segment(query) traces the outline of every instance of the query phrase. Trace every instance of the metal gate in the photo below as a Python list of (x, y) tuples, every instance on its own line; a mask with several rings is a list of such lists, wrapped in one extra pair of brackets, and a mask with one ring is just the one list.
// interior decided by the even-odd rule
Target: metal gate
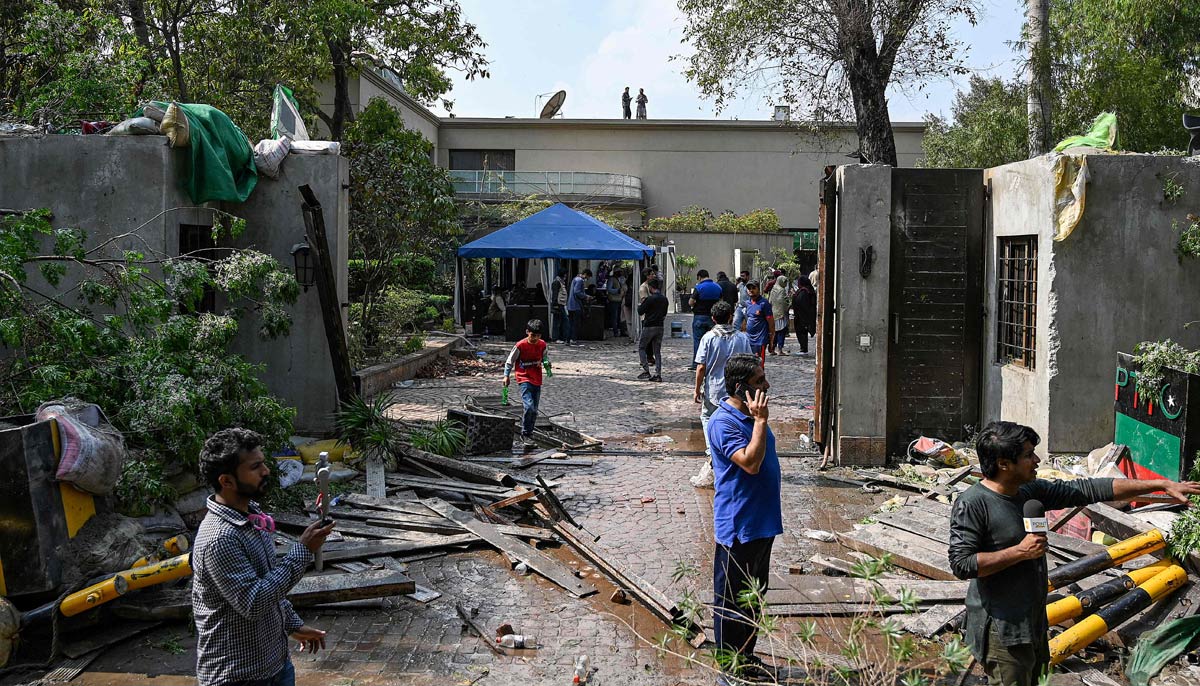
[(834, 251), (835, 245), (838, 183), (832, 166), (825, 168), (825, 175), (821, 182), (817, 262), (818, 281), (816, 285), (817, 298), (815, 386), (812, 436), (815, 443), (822, 448), (832, 440), (836, 402), (834, 398), (833, 347), (834, 323), (833, 297), (836, 275)]
[(982, 299), (984, 190), (982, 169), (894, 169), (892, 173), (891, 252), (890, 277), (887, 450), (890, 455), (903, 454), (909, 442), (921, 434), (950, 441), (965, 438), (978, 423), (980, 400), (980, 348), (984, 314)]

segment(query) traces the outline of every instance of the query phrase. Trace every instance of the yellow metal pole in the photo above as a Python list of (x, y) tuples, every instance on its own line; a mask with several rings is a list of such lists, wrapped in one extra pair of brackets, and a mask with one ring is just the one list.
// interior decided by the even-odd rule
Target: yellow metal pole
[(1080, 650), (1150, 605), (1160, 600), (1187, 583), (1187, 572), (1179, 565), (1171, 565), (1147, 581), (1120, 597), (1111, 604), (1084, 618), (1062, 633), (1050, 640), (1049, 644), (1051, 663), (1056, 665)]
[(1055, 601), (1047, 606), (1047, 618), (1051, 626), (1059, 624), (1069, 619), (1073, 619), (1115, 598), (1145, 582), (1173, 564), (1171, 560), (1164, 560), (1127, 573), (1091, 588)]
[(130, 587), (127, 581), (118, 575), (111, 578), (83, 589), (66, 597), (59, 605), (60, 612), (65, 616), (73, 616), (108, 602), (127, 592)]
[(1119, 542), (1102, 551), (1079, 559), (1051, 570), (1048, 577), (1049, 585), (1047, 589), (1051, 591), (1146, 554), (1163, 549), (1166, 544), (1162, 532), (1157, 529), (1152, 530)]
[(116, 577), (126, 581), (130, 589), (139, 589), (164, 583), (189, 576), (193, 573), (190, 564), (190, 552), (181, 555), (149, 565), (119, 572)]
[(161, 553), (165, 551), (168, 556), (177, 556), (188, 551), (190, 547), (190, 543), (188, 538), (185, 534), (181, 534), (164, 540), (160, 545), (161, 550), (144, 557), (140, 558), (131, 565), (131, 568), (138, 568), (147, 566), (156, 563), (163, 559)]

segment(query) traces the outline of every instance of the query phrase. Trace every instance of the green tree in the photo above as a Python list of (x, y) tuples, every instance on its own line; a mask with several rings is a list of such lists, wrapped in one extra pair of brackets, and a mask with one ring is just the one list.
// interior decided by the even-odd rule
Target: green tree
[(1019, 83), (971, 76), (969, 90), (957, 92), (951, 111), (953, 119), (951, 123), (935, 115), (927, 115), (925, 119), (927, 127), (923, 142), (925, 156), (924, 165), (931, 167), (987, 168), (1023, 159), (1027, 156), (1026, 134), (1028, 127), (1024, 86)]
[(964, 48), (951, 34), (951, 21), (960, 16), (975, 22), (975, 0), (903, 0), (899, 2), (872, 2), (868, 0), (678, 0), (686, 20), (684, 38), (695, 50), (686, 60), (685, 75), (721, 108), (740, 92), (757, 85), (769, 89), (779, 102), (798, 105), (816, 122), (855, 121), (861, 155), (870, 162), (898, 164), (886, 95), (889, 86), (918, 87), (954, 73), (963, 73)]
[[(261, 379), (262, 368), (229, 351), (232, 341), (249, 315), (261, 323), (258, 335), (266, 339), (288, 334), (291, 322), (285, 306), (294, 302), (299, 291), (296, 279), (270, 256), (250, 250), (229, 250), (219, 260), (112, 251), (122, 240), (142, 245), (137, 229), (102, 243), (90, 243), (82, 230), (52, 227), (47, 210), (3, 217), (0, 221), (0, 342), (6, 350), (0, 357), (0, 414), (30, 414), (43, 401), (70, 396), (97, 403), (125, 437), (133, 457), (116, 493), (130, 511), (141, 511), (172, 496), (163, 479), (164, 474), (194, 465), (204, 440), (216, 430), (240, 425), (264, 433), (270, 450), (286, 443), (295, 411), (272, 396)], [(201, 312), (198, 308), (207, 289), (229, 304), (223, 312)], [(244, 229), (244, 221), (234, 220), (216, 228), (216, 238), (230, 237)]]
[(147, 62), (146, 54), (101, 0), (80, 0), (68, 3), (51, 0), (15, 0), (0, 4), (0, 119), (12, 118), (40, 125), (62, 126), (69, 118), (119, 119), (133, 109), (144, 83), (142, 78)]
[(400, 114), (382, 98), (373, 98), (347, 132), (346, 149), (350, 164), (351, 198), (349, 230), (351, 254), (357, 265), (357, 284), (361, 291), (361, 306), (357, 308), (359, 330), (367, 346), (373, 346), (383, 322), (377, 321), (375, 308), (389, 286), (396, 285), (404, 259), (419, 256), (434, 258), (446, 256), (461, 232), (452, 184), (448, 173), (432, 162), (432, 144), (419, 133), (405, 128)]
[[(1052, 137), (1054, 141), (1086, 131), (1095, 116), (1104, 111), (1116, 112), (1119, 126), (1118, 147), (1129, 151), (1148, 152), (1182, 148), (1187, 141), (1178, 119), (1192, 93), (1189, 78), (1200, 66), (1200, 4), (1183, 0), (1062, 0), (1051, 3), (1051, 42), (1049, 51), (1054, 77)], [(994, 79), (972, 78), (968, 90), (956, 96), (950, 123), (932, 115), (925, 117), (930, 127), (923, 142), (928, 166), (986, 167), (1026, 159), (1028, 125), (1024, 119), (1025, 85), (1017, 82), (1004, 83)]]

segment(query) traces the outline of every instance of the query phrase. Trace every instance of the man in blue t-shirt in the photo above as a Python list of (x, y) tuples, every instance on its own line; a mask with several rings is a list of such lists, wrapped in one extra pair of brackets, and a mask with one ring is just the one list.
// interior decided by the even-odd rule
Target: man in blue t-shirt
[(758, 604), (742, 606), (736, 598), (751, 583), (759, 584), (764, 593), (768, 587), (770, 556), (774, 538), (783, 532), (781, 505), (781, 473), (774, 436), (768, 426), (768, 381), (757, 357), (745, 353), (732, 355), (723, 370), (728, 395), (709, 421), (706, 433), (711, 446), (715, 485), (713, 506), (715, 545), (714, 568), (714, 636), (718, 649), (736, 653), (734, 664), (722, 674), (717, 683), (741, 683), (737, 679), (773, 679), (777, 676), (774, 668), (762, 662), (754, 653), (757, 636)]
[(768, 341), (773, 339), (775, 331), (774, 319), (772, 307), (768, 300), (760, 293), (758, 281), (750, 281), (747, 285), (747, 290), (749, 297), (745, 308), (746, 314), (744, 329), (749, 337), (753, 354), (759, 356), (761, 362), (765, 365), (765, 354)]
[(722, 298), (722, 290), (720, 286), (712, 281), (706, 269), (700, 269), (697, 273), (698, 282), (688, 300), (693, 312), (692, 327), (693, 349), (692, 361), (688, 368), (691, 372), (696, 370), (695, 356), (699, 348), (700, 340), (713, 326), (711, 311), (712, 306)]

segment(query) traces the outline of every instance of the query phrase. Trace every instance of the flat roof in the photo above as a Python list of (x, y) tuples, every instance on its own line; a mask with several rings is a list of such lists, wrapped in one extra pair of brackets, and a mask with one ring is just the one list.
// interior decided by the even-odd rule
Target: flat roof
[[(650, 129), (715, 129), (770, 130), (788, 129), (800, 132), (804, 131), (810, 123), (797, 121), (791, 122), (781, 122), (773, 120), (670, 119), (581, 119), (555, 118), (551, 119), (523, 118), (439, 117), (440, 126), (448, 128), (533, 128), (537, 127), (558, 128), (620, 129), (625, 128)], [(923, 122), (893, 121), (892, 128), (897, 131), (924, 132), (927, 125)], [(818, 128), (855, 131), (854, 123), (839, 122), (815, 125)]]

